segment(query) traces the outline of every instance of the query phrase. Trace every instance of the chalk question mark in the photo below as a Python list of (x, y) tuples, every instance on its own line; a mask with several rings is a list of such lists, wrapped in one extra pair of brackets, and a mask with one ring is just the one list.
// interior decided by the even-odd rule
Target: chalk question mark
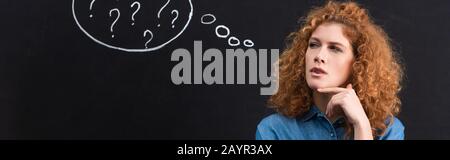
[(146, 49), (149, 47), (147, 46), (149, 42), (153, 39), (153, 33), (149, 30), (147, 30), (145, 31), (143, 37), (144, 35), (144, 38), (148, 35), (146, 34), (150, 34), (150, 38), (145, 44)]
[[(114, 29), (115, 23), (119, 20), (120, 14), (120, 13), (119, 9), (115, 8), (111, 10), (110, 9), (109, 16), (112, 17), (112, 13), (115, 12), (117, 13), (117, 16), (111, 25), (110, 30), (112, 33), (113, 31), (113, 27)], [(113, 33), (112, 38), (114, 38), (114, 34)]]
[[(90, 11), (92, 11), (93, 5), (95, 1), (96, 0), (92, 0), (90, 4)], [(92, 12), (90, 15), (90, 18), (94, 17), (93, 16)]]
[(177, 13), (176, 14), (176, 15), (174, 19), (173, 18), (171, 25), (172, 23), (172, 28), (176, 27), (173, 25), (174, 23), (177, 19), (179, 14), (178, 10), (172, 10), (171, 14)]
[[(170, 0), (168, 0), (159, 11), (157, 15), (158, 19), (160, 18), (160, 15), (162, 11), (170, 2)], [(160, 24), (158, 24), (158, 27), (160, 27)]]
[(139, 6), (137, 8), (132, 15), (132, 21), (133, 21), (132, 25), (134, 25), (134, 21), (135, 21), (134, 17), (137, 12), (139, 11), (141, 6), (139, 2), (135, 1), (137, 2), (132, 3), (131, 7), (132, 9), (135, 5)]

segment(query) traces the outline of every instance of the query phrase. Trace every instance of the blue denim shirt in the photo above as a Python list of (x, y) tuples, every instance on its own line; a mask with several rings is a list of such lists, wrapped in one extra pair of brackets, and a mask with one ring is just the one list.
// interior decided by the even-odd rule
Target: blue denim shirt
[[(273, 114), (265, 118), (261, 121), (257, 127), (256, 136), (256, 140), (341, 140), (345, 138), (344, 135), (345, 134), (344, 123), (345, 123), (344, 118), (339, 118), (332, 124), (320, 110), (315, 106), (313, 106), (308, 113), (305, 114), (305, 116), (294, 118), (290, 118), (282, 115), (278, 113)], [(393, 123), (387, 127), (385, 134), (379, 137), (374, 138), (376, 139), (381, 140), (404, 140), (404, 127), (401, 121), (395, 117), (393, 117), (394, 119)], [(389, 124), (389, 120), (386, 120), (387, 124)]]

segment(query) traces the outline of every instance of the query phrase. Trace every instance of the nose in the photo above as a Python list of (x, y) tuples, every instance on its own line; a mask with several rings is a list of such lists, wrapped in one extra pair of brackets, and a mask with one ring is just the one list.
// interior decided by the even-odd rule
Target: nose
[(321, 48), (323, 49), (320, 49), (319, 53), (315, 55), (317, 56), (314, 57), (314, 62), (319, 63), (325, 63), (327, 62), (326, 57), (325, 49)]

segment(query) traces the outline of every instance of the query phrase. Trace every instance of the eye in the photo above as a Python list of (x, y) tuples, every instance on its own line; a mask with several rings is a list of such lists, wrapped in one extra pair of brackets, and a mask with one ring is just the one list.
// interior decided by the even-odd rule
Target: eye
[(328, 48), (333, 52), (338, 53), (338, 52), (341, 53), (342, 51), (342, 49), (338, 48), (340, 47), (334, 46), (333, 45)]
[(316, 48), (320, 46), (317, 42), (310, 42), (309, 44), (309, 48)]

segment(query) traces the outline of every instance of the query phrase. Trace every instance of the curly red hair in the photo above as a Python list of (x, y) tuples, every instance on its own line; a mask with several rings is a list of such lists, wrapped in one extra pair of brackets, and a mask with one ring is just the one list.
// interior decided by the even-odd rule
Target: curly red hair
[[(399, 62), (397, 57), (391, 46), (389, 38), (382, 28), (375, 24), (368, 15), (367, 11), (354, 2), (339, 2), (329, 1), (326, 5), (311, 10), (299, 30), (290, 34), (288, 38), (289, 42), (287, 47), (282, 54), (278, 62), (279, 66), (279, 85), (278, 92), (270, 97), (268, 104), (282, 114), (290, 117), (294, 117), (304, 115), (310, 108), (313, 103), (312, 94), (312, 90), (307, 86), (305, 75), (305, 54), (308, 47), (308, 41), (314, 30), (320, 25), (324, 23), (336, 23), (343, 24), (343, 30), (344, 34), (349, 40), (353, 48), (353, 52), (355, 56), (355, 60), (352, 66), (352, 74), (349, 79), (364, 109), (372, 127), (374, 136), (381, 136), (385, 131), (387, 127), (386, 120), (392, 117), (399, 113), (401, 102), (398, 94), (401, 88), (401, 81), (403, 77), (403, 69)], [(352, 127), (347, 123), (345, 127), (347, 137), (353, 132)], [(393, 118), (390, 119), (392, 124)]]

